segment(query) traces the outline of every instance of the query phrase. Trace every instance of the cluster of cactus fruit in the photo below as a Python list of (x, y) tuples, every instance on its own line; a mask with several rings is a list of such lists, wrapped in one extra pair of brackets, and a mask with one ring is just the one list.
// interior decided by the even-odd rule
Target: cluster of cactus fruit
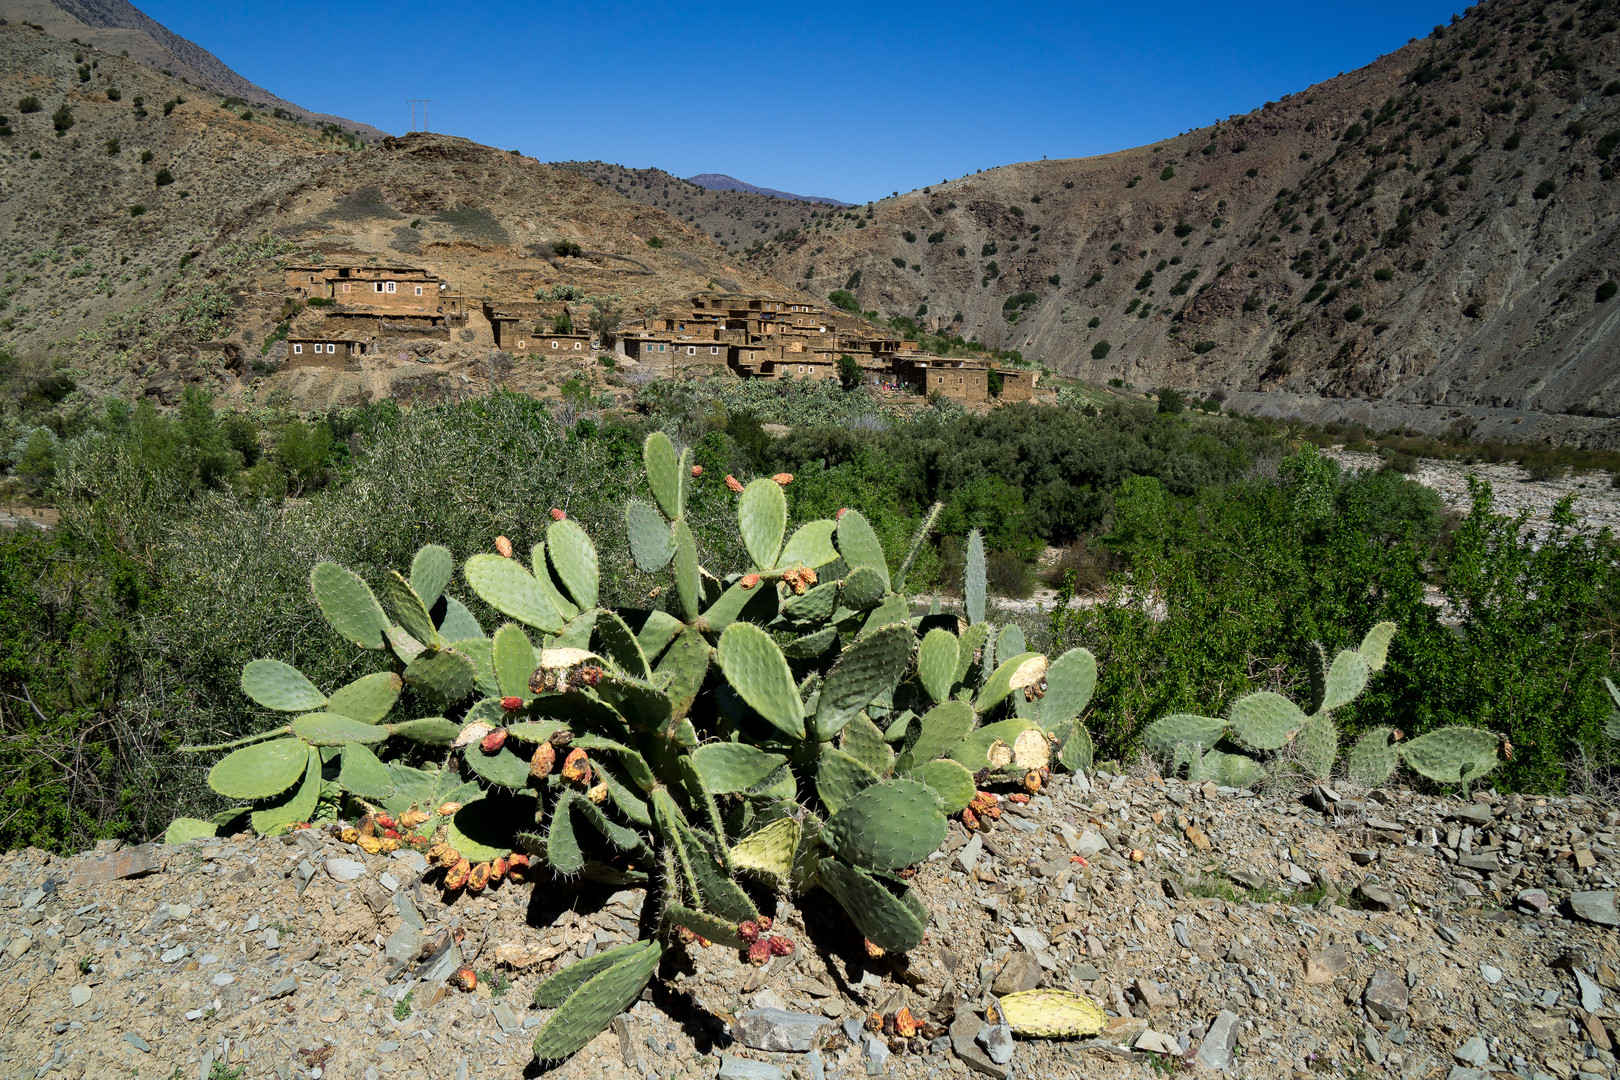
[[(1268, 777), (1267, 765), (1253, 755), (1289, 753), (1272, 758), (1312, 780), (1330, 779), (1339, 753), (1340, 733), (1331, 713), (1355, 700), (1366, 688), (1372, 675), (1383, 669), (1396, 624), (1387, 621), (1373, 626), (1356, 649), (1342, 650), (1330, 661), (1324, 652), (1313, 675), (1313, 708), (1307, 713), (1285, 696), (1267, 690), (1237, 698), (1225, 719), (1188, 714), (1165, 716), (1144, 729), (1144, 744), (1177, 771), (1185, 769), (1188, 779), (1249, 788)], [(1486, 730), (1448, 725), (1407, 741), (1399, 730), (1382, 726), (1366, 732), (1348, 752), (1345, 772), (1355, 781), (1376, 785), (1385, 782), (1402, 762), (1431, 781), (1463, 784), (1485, 775), (1497, 765), (1500, 737)], [(1218, 748), (1235, 742), (1235, 753)]]
[[(245, 811), (260, 833), (301, 827), (324, 816), (336, 834), (373, 852), (407, 844), (425, 850), (445, 889), (472, 891), (543, 875), (649, 887), (658, 930), (646, 940), (597, 953), (548, 976), (535, 993), (538, 1007), (556, 1009), (533, 1041), (537, 1059), (563, 1059), (590, 1040), (641, 992), (668, 946), (712, 944), (742, 950), (757, 964), (795, 948), (755, 906), (760, 889), (799, 895), (822, 889), (840, 903), (872, 954), (909, 951), (921, 942), (929, 913), (907, 879), (943, 841), (950, 814), (974, 828), (999, 815), (998, 783), (1025, 800), (1058, 768), (1089, 767), (1093, 745), (1080, 719), (1095, 687), (1096, 660), (1082, 648), (1050, 660), (1026, 649), (1021, 631), (987, 622), (984, 546), (970, 533), (964, 591), (967, 614), (914, 614), (903, 581), (939, 510), (931, 511), (895, 574), (869, 522), (854, 509), (787, 531), (786, 473), (744, 484), (726, 476), (749, 566), (720, 578), (702, 566), (684, 508), (703, 471), (659, 432), (642, 447), (651, 501), (630, 500), (624, 512), (631, 555), (642, 571), (669, 575), (649, 610), (600, 607), (598, 553), (585, 531), (558, 509), (525, 564), (505, 538), (464, 562), (462, 579), (487, 606), (510, 620), (488, 636), (465, 605), (447, 593), (455, 572), (449, 551), (431, 545), (382, 583), (388, 611), (361, 577), (330, 562), (316, 565), (309, 581), (329, 625), (354, 646), (394, 657), (394, 670), (365, 676), (327, 696), (290, 665), (258, 659), (243, 668), (242, 690), (262, 707), (295, 715), (287, 725), (208, 750), (231, 750), (208, 775), (215, 792), (251, 805), (209, 820), (179, 819), (170, 840), (207, 835)], [(388, 716), (407, 685), (442, 715), (396, 721)]]

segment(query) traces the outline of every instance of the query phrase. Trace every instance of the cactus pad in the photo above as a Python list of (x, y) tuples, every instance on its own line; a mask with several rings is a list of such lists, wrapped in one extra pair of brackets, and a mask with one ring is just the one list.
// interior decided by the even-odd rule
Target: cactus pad
[[(567, 997), (536, 1035), (532, 1047), (535, 1058), (544, 1061), (558, 1060), (576, 1052), (603, 1030), (638, 997), (660, 961), (663, 947), (656, 941), (645, 941), (626, 948), (640, 950), (627, 953), (611, 965), (593, 974)], [(608, 955), (618, 954), (619, 950), (612, 950)]]
[(815, 735), (821, 741), (829, 740), (882, 693), (893, 688), (905, 674), (909, 666), (914, 637), (908, 625), (901, 623), (876, 629), (845, 650), (837, 664), (831, 669), (821, 687), (814, 719)]
[(877, 947), (889, 952), (906, 952), (920, 944), (926, 931), (928, 911), (908, 886), (869, 873), (831, 858), (824, 858), (818, 863), (816, 879), (842, 906), (860, 932)]
[(947, 815), (959, 813), (972, 800), (976, 793), (973, 775), (963, 765), (951, 760), (943, 758), (922, 763), (909, 774), (909, 778), (925, 784), (935, 792), (941, 800), (943, 813)]
[(880, 777), (854, 757), (840, 750), (823, 745), (818, 763), (816, 778), (817, 793), (824, 807), (831, 813), (835, 813), (846, 805), (863, 789), (879, 782)]
[(1290, 700), (1273, 692), (1261, 691), (1241, 697), (1233, 704), (1230, 715), (1231, 729), (1236, 738), (1250, 748), (1258, 750), (1277, 750), (1292, 740), (1306, 722), (1305, 714)]
[(307, 821), (314, 816), (321, 787), (322, 758), (319, 749), (306, 747), (306, 765), (301, 783), (288, 797), (277, 803), (251, 812), (250, 823), (255, 832), (262, 834), (273, 834), (281, 832), (294, 823)]
[(664, 920), (668, 925), (688, 930), (713, 944), (726, 948), (746, 949), (748, 943), (740, 936), (738, 924), (712, 915), (677, 904), (671, 904), (664, 913)]
[(1347, 769), (1349, 777), (1355, 782), (1375, 786), (1386, 782), (1399, 765), (1399, 752), (1391, 740), (1392, 730), (1388, 727), (1379, 727), (1366, 732), (1356, 743), (1348, 756)]
[(1080, 772), (1092, 769), (1094, 765), (1095, 747), (1089, 732), (1080, 720), (1076, 719), (1061, 739), (1058, 757), (1062, 766), (1072, 772)]
[(1045, 657), (1039, 654), (1026, 652), (1010, 657), (996, 667), (976, 698), (974, 704), (976, 711), (983, 713), (1003, 701), (1009, 693), (1035, 685), (1044, 678), (1048, 665)]
[(328, 711), (368, 724), (380, 723), (396, 702), (403, 688), (403, 682), (398, 674), (391, 672), (378, 672), (355, 680), (336, 691), (324, 705)]
[(1041, 722), (1049, 730), (1054, 730), (1065, 721), (1078, 717), (1089, 703), (1095, 688), (1097, 668), (1095, 656), (1088, 649), (1076, 648), (1064, 653), (1050, 663), (1045, 674), (1047, 686), (1045, 697), (1041, 701)]
[(937, 627), (928, 631), (919, 646), (917, 661), (918, 680), (933, 701), (937, 703), (947, 701), (955, 681), (958, 658), (958, 639), (950, 631)]
[(804, 635), (786, 644), (783, 649), (785, 655), (797, 659), (806, 659), (821, 655), (838, 639), (837, 628), (829, 626), (810, 634)]
[(782, 606), (783, 613), (794, 622), (809, 623), (826, 621), (832, 614), (839, 597), (841, 582), (829, 581), (814, 586), (802, 595), (789, 596)]
[(804, 735), (803, 708), (786, 659), (766, 632), (749, 623), (736, 623), (726, 629), (720, 638), (717, 651), (718, 663), (728, 682), (743, 701), (782, 733), (794, 739), (802, 739)]
[(1189, 763), (1188, 780), (1195, 783), (1213, 782), (1219, 786), (1238, 788), (1252, 788), (1266, 776), (1266, 770), (1260, 763), (1245, 755), (1212, 750), (1200, 755), (1194, 755)]
[[(1032, 732), (1044, 735), (1044, 731), (1032, 721), (1014, 718), (985, 725), (970, 732), (950, 751), (949, 756), (964, 765), (973, 772), (993, 766), (988, 756), (992, 747), (999, 742), (1010, 748), (1021, 738)], [(1010, 756), (1005, 764), (1011, 764)]]
[(241, 671), (240, 686), (244, 693), (260, 705), (273, 710), (285, 712), (302, 712), (323, 708), (327, 703), (327, 698), (297, 669), (280, 661), (258, 658), (246, 664)]
[(996, 639), (996, 656), (1010, 657), (1027, 651), (1025, 637), (1022, 629), (1016, 625), (1007, 625), (1000, 630)]
[(519, 757), (510, 746), (503, 746), (492, 754), (485, 754), (477, 744), (465, 746), (462, 757), (470, 772), (491, 784), (515, 790), (523, 790), (529, 785), (530, 773), (527, 757)]
[[(514, 809), (511, 803), (497, 804), (493, 799), (479, 799), (464, 804), (447, 823), (446, 842), (471, 862), (487, 862), (512, 852), (511, 832), (514, 820), (523, 820), (524, 810)], [(532, 807), (532, 800), (524, 799), (518, 804)], [(527, 813), (528, 820), (533, 820), (532, 808)]]
[(547, 530), (546, 549), (558, 577), (574, 603), (582, 610), (597, 606), (599, 581), (599, 558), (594, 545), (584, 530), (573, 519), (566, 519), (551, 522)]
[(173, 845), (183, 844), (192, 840), (217, 837), (219, 825), (212, 821), (186, 817), (180, 817), (171, 822), (164, 836), (164, 842)]
[(1330, 775), (1337, 756), (1339, 744), (1339, 734), (1337, 726), (1330, 716), (1319, 713), (1311, 718), (1300, 730), (1295, 743), (1300, 761), (1308, 776), (1314, 779), (1327, 779)]
[(1366, 661), (1370, 671), (1375, 673), (1382, 670), (1386, 661), (1388, 648), (1396, 631), (1396, 623), (1387, 621), (1378, 623), (1369, 630), (1357, 650)]
[(667, 434), (655, 430), (646, 437), (643, 448), (643, 460), (649, 485), (660, 510), (669, 521), (682, 517), (681, 495), (682, 489), (682, 479), (679, 472), (679, 460), (673, 444)]
[(744, 837), (731, 847), (730, 856), (733, 866), (765, 877), (772, 886), (785, 887), (790, 877), (794, 853), (799, 843), (802, 827), (791, 816), (776, 820)]
[(385, 647), (385, 637), (389, 622), (375, 596), (365, 582), (352, 572), (334, 563), (322, 561), (312, 568), (310, 578), (311, 590), (326, 620), (341, 637), (363, 648), (379, 650)]
[(308, 765), (308, 746), (299, 739), (283, 738), (244, 747), (234, 751), (215, 764), (209, 773), (208, 784), (215, 792), (229, 799), (259, 799), (271, 797), (287, 790), (302, 776)]
[(670, 523), (655, 506), (638, 500), (632, 500), (626, 504), (626, 524), (629, 544), (634, 561), (641, 570), (648, 572), (660, 571), (674, 557), (675, 548)]
[(441, 717), (430, 717), (401, 722), (389, 726), (390, 734), (426, 745), (441, 746), (449, 746), (459, 734), (461, 728), (453, 722)]
[(870, 524), (863, 514), (855, 510), (846, 510), (836, 525), (837, 544), (844, 561), (851, 567), (869, 567), (880, 575), (884, 593), (890, 588), (890, 578), (882, 546)]
[(384, 589), (399, 624), (412, 638), (430, 648), (438, 647), (439, 637), (426, 605), (413, 589), (406, 579), (395, 571), (390, 571), (384, 580)]
[(776, 566), (781, 549), (787, 521), (787, 506), (782, 487), (769, 478), (758, 478), (749, 483), (738, 500), (737, 512), (738, 526), (747, 552), (755, 568), (768, 571)]
[(978, 529), (974, 529), (969, 532), (964, 572), (964, 588), (963, 592), (966, 611), (971, 624), (984, 624), (986, 617), (986, 603), (987, 581), (986, 560), (982, 537)]
[(838, 600), (852, 611), (868, 610), (881, 602), (888, 590), (888, 584), (883, 574), (870, 566), (857, 566), (852, 568), (839, 587)]
[(1189, 746), (1201, 749), (1211, 747), (1224, 736), (1228, 724), (1224, 720), (1190, 714), (1173, 714), (1152, 722), (1143, 730), (1143, 739), (1150, 751), (1167, 759), (1180, 747)]
[(915, 864), (937, 849), (944, 840), (946, 820), (941, 808), (942, 797), (924, 783), (902, 779), (871, 784), (855, 794), (827, 821), (821, 837), (836, 853), (857, 866), (882, 871), (899, 869)]
[(492, 640), (491, 662), (495, 676), (498, 693), (491, 696), (529, 698), (529, 679), (536, 666), (535, 651), (523, 631), (517, 624), (505, 623), (497, 630)]
[(1457, 726), (1449, 726), (1436, 729), (1399, 746), (1401, 759), (1413, 769), (1429, 779), (1445, 783), (1464, 783), (1479, 778), (1494, 769), (1498, 763), (1497, 750), (1499, 739), (1494, 733), (1481, 729)]
[(368, 747), (358, 742), (343, 746), (340, 756), (339, 786), (345, 791), (372, 802), (382, 802), (395, 794), (395, 786), (389, 770)]
[(678, 614), (687, 621), (695, 620), (701, 609), (702, 592), (700, 571), (694, 538), (685, 520), (676, 520), (673, 530), (676, 551), (673, 566), (677, 600), (679, 604)]
[(406, 666), (403, 676), (406, 683), (429, 695), (447, 703), (458, 701), (471, 693), (476, 670), (468, 658), (449, 650), (436, 650), (423, 653)]
[(839, 554), (832, 541), (835, 526), (834, 522), (822, 519), (808, 522), (794, 532), (783, 549), (777, 564), (788, 568), (798, 564), (817, 569), (837, 559)]
[(442, 597), (444, 605), (444, 613), (438, 629), (442, 641), (457, 642), (469, 639), (480, 639), (485, 637), (484, 631), (472, 614), (463, 603), (453, 596), (446, 595)]
[(968, 627), (959, 634), (958, 666), (954, 682), (958, 684), (964, 683), (974, 663), (987, 661), (991, 658), (987, 655), (981, 655), (981, 650), (985, 653), (993, 652), (993, 646), (989, 644), (989, 624), (979, 623)]
[(1001, 1011), (1004, 1019), (1016, 1034), (1040, 1038), (1066, 1038), (1095, 1035), (1107, 1028), (1108, 1018), (1104, 1010), (1088, 997), (1063, 989), (1036, 989), (1003, 995), (1000, 999)]
[(436, 604), (451, 580), (454, 568), (453, 558), (448, 548), (431, 543), (418, 550), (412, 560), (409, 584), (425, 606), (430, 609)]
[(1358, 651), (1344, 650), (1335, 657), (1325, 677), (1322, 702), (1319, 712), (1327, 712), (1349, 703), (1366, 688), (1370, 672), (1370, 666), (1366, 658)]
[(348, 743), (361, 744), (382, 742), (388, 735), (387, 729), (334, 713), (324, 712), (303, 714), (292, 722), (292, 731), (296, 736), (313, 746), (341, 746)]
[(598, 614), (595, 624), (595, 630), (601, 653), (611, 661), (621, 672), (635, 679), (650, 680), (652, 673), (647, 659), (635, 635), (616, 612), (605, 611)]
[(885, 740), (884, 734), (865, 714), (858, 714), (843, 728), (840, 749), (880, 776), (887, 776), (891, 771), (894, 760), (894, 754)]
[(526, 625), (555, 634), (563, 628), (564, 618), (529, 571), (517, 561), (496, 555), (478, 554), (468, 559), (464, 571), (467, 581), (480, 598), (498, 611)]
[(787, 761), (783, 755), (768, 753), (746, 743), (728, 742), (713, 742), (699, 747), (690, 754), (692, 762), (704, 784), (711, 793), (718, 795), (744, 791), (763, 781)]

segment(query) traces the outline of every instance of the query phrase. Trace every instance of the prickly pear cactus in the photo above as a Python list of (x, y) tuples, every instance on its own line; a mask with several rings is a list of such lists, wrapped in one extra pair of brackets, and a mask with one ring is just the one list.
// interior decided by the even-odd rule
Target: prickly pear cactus
[[(217, 793), (248, 803), (255, 827), (273, 831), (309, 822), (318, 803), (361, 818), (352, 839), (372, 851), (403, 843), (423, 845), (447, 893), (474, 892), (542, 875), (649, 887), (661, 920), (658, 938), (599, 954), (543, 981), (535, 1004), (553, 1010), (534, 1040), (537, 1059), (571, 1055), (639, 994), (666, 948), (699, 939), (745, 950), (755, 964), (792, 951), (791, 940), (763, 930), (751, 888), (830, 893), (874, 949), (904, 953), (921, 942), (930, 913), (905, 876), (940, 846), (952, 815), (972, 829), (1000, 815), (996, 783), (1037, 791), (1056, 767), (1089, 767), (1093, 747), (1082, 720), (1096, 683), (1096, 659), (1082, 648), (1050, 660), (1026, 649), (1021, 630), (988, 624), (983, 541), (970, 536), (964, 590), (971, 622), (935, 611), (918, 616), (902, 588), (940, 508), (932, 508), (894, 573), (869, 522), (855, 509), (789, 531), (788, 474), (743, 483), (726, 476), (748, 565), (726, 574), (702, 566), (685, 508), (695, 484), (717, 484), (660, 432), (643, 444), (647, 493), (624, 509), (631, 554), (640, 570), (665, 576), (652, 610), (602, 607), (601, 560), (587, 532), (558, 508), (524, 561), (505, 538), (461, 564), (461, 580), (505, 622), (490, 636), (452, 594), (456, 568), (444, 548), (423, 548), (409, 571), (385, 576), (380, 599), (356, 573), (324, 562), (310, 574), (315, 600), (335, 631), (360, 648), (391, 653), (395, 667), (325, 693), (288, 664), (260, 659), (243, 669), (243, 691), (292, 721), (237, 743), (197, 749), (230, 750), (209, 776)], [(389, 721), (406, 686), (442, 714)], [(176, 840), (210, 834), (217, 824), (182, 818), (170, 831)], [(410, 765), (427, 754), (449, 756), (442, 769)]]

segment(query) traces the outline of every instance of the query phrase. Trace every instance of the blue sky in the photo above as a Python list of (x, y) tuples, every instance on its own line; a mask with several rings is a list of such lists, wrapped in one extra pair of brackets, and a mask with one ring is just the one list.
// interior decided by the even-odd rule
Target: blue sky
[(1462, 10), (1450, 0), (1369, 0), (1358, 4), (1058, 3), (825, 3), (788, 6), (710, 2), (431, 5), (419, 8), (297, 4), (273, 0), (243, 6), (183, 0), (141, 0), (142, 10), (264, 87), (301, 105), (401, 132), (410, 126), (409, 98), (431, 98), (430, 128), (547, 160), (596, 159), (690, 175), (717, 171), (765, 186), (859, 202), (1015, 161), (1106, 153), (1177, 134), (1364, 65)]

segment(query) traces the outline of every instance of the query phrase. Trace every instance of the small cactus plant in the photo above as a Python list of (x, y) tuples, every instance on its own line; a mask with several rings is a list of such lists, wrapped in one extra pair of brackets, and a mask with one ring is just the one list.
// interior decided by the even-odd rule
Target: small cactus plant
[[(872, 525), (855, 509), (787, 531), (786, 473), (744, 484), (726, 475), (749, 565), (722, 577), (701, 566), (685, 508), (689, 491), (704, 475), (658, 431), (642, 447), (650, 501), (630, 500), (624, 514), (632, 558), (643, 571), (670, 576), (650, 611), (600, 607), (598, 555), (586, 531), (557, 512), (524, 564), (508, 542), (464, 562), (462, 578), (488, 606), (511, 620), (487, 636), (465, 607), (444, 593), (453, 578), (447, 551), (425, 547), (407, 576), (391, 575), (384, 590), (392, 618), (358, 575), (324, 562), (310, 576), (317, 601), (334, 629), (361, 649), (391, 650), (402, 669), (366, 677), (328, 697), (287, 664), (256, 660), (244, 670), (243, 689), (264, 707), (300, 714), (291, 724), (232, 745), (209, 779), (220, 794), (261, 804), (253, 823), (264, 832), (305, 820), (322, 794), (412, 820), (447, 891), (474, 891), (549, 875), (649, 887), (662, 923), (656, 938), (596, 954), (542, 981), (535, 1004), (555, 1010), (533, 1040), (537, 1059), (565, 1058), (591, 1039), (640, 992), (666, 948), (690, 942), (739, 948), (760, 964), (793, 952), (792, 940), (771, 932), (745, 885), (802, 894), (820, 888), (839, 902), (871, 950), (905, 953), (921, 941), (930, 915), (906, 877), (943, 842), (949, 814), (996, 817), (996, 798), (978, 788), (1001, 781), (1038, 788), (1052, 767), (1088, 767), (1092, 746), (1081, 720), (1095, 686), (1096, 660), (1082, 648), (1051, 660), (1025, 649), (1022, 632), (986, 622), (984, 551), (977, 533), (970, 535), (965, 591), (970, 622), (938, 611), (914, 616), (903, 581), (939, 510), (932, 509), (893, 576)], [(384, 723), (405, 684), (443, 706), (443, 716)], [(446, 756), (440, 768), (416, 768), (392, 750), (405, 740)], [(334, 755), (341, 764), (334, 781), (321, 768)]]

